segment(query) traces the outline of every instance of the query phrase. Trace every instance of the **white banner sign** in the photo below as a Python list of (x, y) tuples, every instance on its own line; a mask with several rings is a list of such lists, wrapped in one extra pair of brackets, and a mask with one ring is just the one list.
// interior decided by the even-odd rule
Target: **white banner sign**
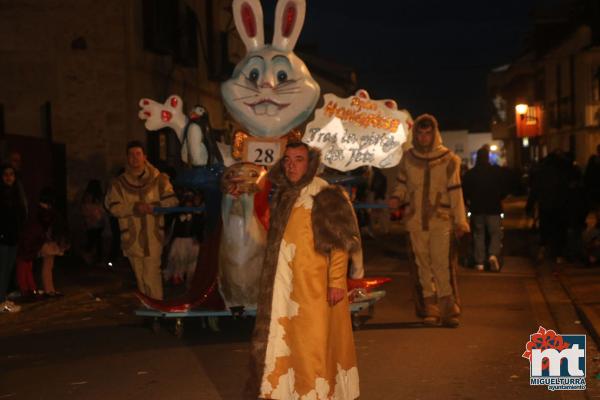
[(412, 125), (412, 118), (406, 110), (398, 110), (396, 103), (392, 100), (371, 100), (366, 90), (358, 90), (356, 95), (349, 98), (340, 98), (332, 94), (324, 95), (325, 104), (323, 108), (316, 110), (314, 120), (308, 124), (303, 139), (306, 144), (322, 149), (322, 161), (326, 166), (341, 171), (349, 171), (365, 165), (374, 166), (380, 168), (389, 168), (398, 164), (402, 155), (402, 146), (407, 139), (409, 130)]

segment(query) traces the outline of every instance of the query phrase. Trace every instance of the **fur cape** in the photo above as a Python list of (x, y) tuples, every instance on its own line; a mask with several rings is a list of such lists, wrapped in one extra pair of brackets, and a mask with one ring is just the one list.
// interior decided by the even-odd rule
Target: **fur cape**
[[(276, 189), (271, 201), (270, 220), (264, 263), (259, 283), (259, 294), (257, 304), (257, 313), (250, 353), (250, 374), (244, 393), (244, 398), (255, 400), (259, 396), (262, 377), (264, 371), (269, 332), (274, 283), (281, 242), (293, 207), (301, 192), (316, 176), (320, 163), (320, 153), (319, 149), (309, 148), (309, 165), (306, 174), (295, 184), (288, 181), (283, 170), (283, 159), (274, 165), (269, 173), (269, 177)], [(357, 221), (351, 202), (343, 190), (336, 186), (330, 186), (325, 188), (315, 196), (313, 204), (312, 221), (316, 251), (327, 254), (334, 249), (341, 249), (352, 252), (360, 248), (360, 235)]]

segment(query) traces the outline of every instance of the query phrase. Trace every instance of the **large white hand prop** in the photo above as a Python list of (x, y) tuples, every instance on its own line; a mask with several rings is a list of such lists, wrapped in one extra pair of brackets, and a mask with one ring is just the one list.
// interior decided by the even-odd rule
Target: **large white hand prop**
[(207, 164), (208, 156), (207, 150), (203, 142), (203, 133), (199, 126), (191, 123), (186, 134), (185, 129), (188, 122), (188, 118), (182, 110), (182, 101), (180, 97), (176, 95), (172, 95), (162, 104), (150, 99), (142, 98), (139, 103), (141, 109), (138, 115), (140, 119), (145, 120), (145, 126), (147, 130), (154, 131), (167, 127), (174, 130), (182, 146), (181, 151), (181, 156), (183, 161), (189, 163), (193, 166), (202, 166)]

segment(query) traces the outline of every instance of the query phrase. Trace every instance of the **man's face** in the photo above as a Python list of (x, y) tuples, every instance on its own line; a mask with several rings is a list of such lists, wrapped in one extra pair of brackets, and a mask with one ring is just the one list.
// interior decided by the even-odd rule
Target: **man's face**
[(303, 146), (292, 148), (287, 148), (284, 154), (283, 164), (286, 178), (292, 183), (296, 183), (306, 174), (308, 167), (308, 150)]
[(146, 159), (145, 153), (142, 148), (138, 147), (131, 147), (127, 152), (127, 162), (129, 167), (134, 170), (140, 170), (144, 167)]
[(416, 130), (416, 138), (419, 145), (426, 148), (431, 146), (433, 142), (433, 138), (434, 134), (433, 129), (432, 127), (428, 127), (424, 128), (420, 128)]
[(14, 184), (15, 180), (15, 171), (11, 168), (5, 168), (2, 175), (2, 180), (4, 184), (8, 186), (12, 186)]

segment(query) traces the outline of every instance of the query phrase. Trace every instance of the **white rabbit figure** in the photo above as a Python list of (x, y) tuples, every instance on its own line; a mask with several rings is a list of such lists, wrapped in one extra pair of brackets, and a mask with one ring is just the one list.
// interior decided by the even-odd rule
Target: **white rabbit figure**
[(225, 105), (230, 114), (253, 135), (261, 137), (282, 136), (300, 124), (312, 113), (320, 94), (320, 89), (303, 62), (293, 52), (304, 21), (306, 5), (304, 0), (279, 0), (276, 7), (273, 45), (264, 45), (263, 13), (259, 0), (233, 0), (233, 11), (235, 24), (247, 50), (247, 54), (237, 65), (231, 78), (222, 84), (221, 90)]
[(141, 109), (138, 114), (139, 118), (146, 121), (145, 124), (146, 129), (153, 131), (168, 127), (174, 130), (181, 144), (181, 157), (183, 161), (194, 166), (202, 166), (207, 164), (208, 156), (208, 152), (206, 147), (203, 143), (203, 133), (199, 125), (193, 123), (188, 125), (189, 120), (182, 109), (183, 105), (180, 97), (176, 95), (172, 95), (162, 104), (150, 99), (142, 98), (139, 103)]

